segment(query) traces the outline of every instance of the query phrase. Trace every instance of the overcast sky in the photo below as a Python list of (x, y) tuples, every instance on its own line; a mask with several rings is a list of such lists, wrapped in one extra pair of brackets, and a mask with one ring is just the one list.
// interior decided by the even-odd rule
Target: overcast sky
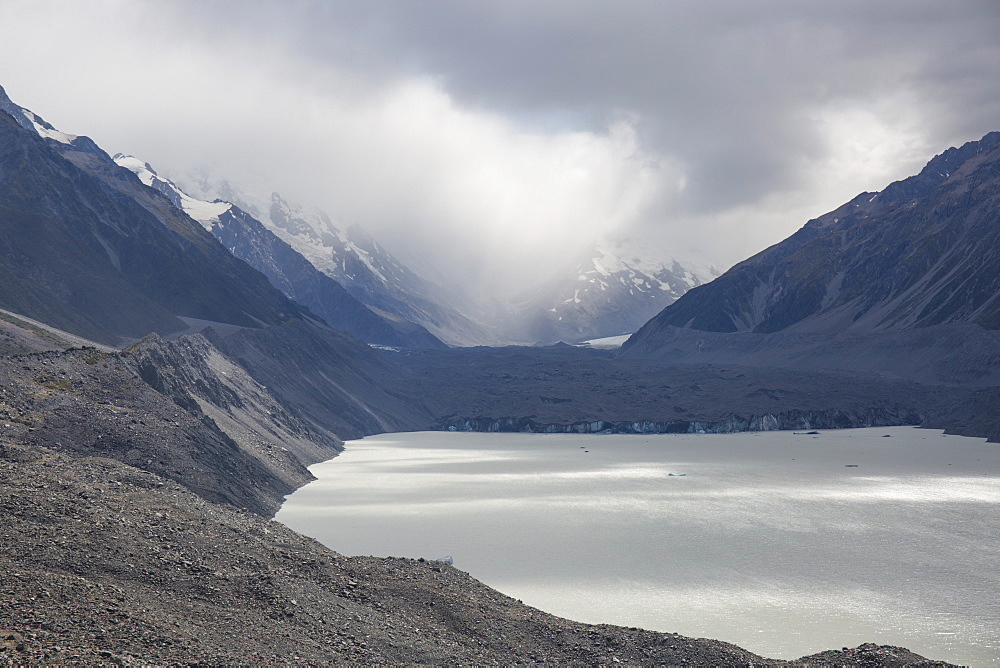
[(445, 278), (477, 287), (513, 286), (513, 276), (535, 280), (563, 265), (601, 234), (642, 235), (678, 261), (693, 256), (727, 266), (789, 235), (802, 224), (866, 190), (875, 190), (915, 172), (936, 153), (1000, 128), (1000, 4), (994, 0), (784, 2), (635, 0), (249, 2), (11, 1), (0, 3), (0, 81), (11, 97), (66, 132), (89, 135), (108, 151), (132, 153), (181, 182), (199, 169), (322, 208), (348, 223), (360, 223), (385, 245), (424, 269), (433, 262)]

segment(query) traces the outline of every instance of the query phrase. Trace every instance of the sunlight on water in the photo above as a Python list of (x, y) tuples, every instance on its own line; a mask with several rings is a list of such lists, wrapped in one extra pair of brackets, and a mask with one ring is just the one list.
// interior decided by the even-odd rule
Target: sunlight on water
[(276, 519), (342, 553), (426, 557), (455, 556), (455, 565), (503, 592), (546, 611), (582, 621), (622, 624), (725, 640), (772, 658), (793, 658), (825, 649), (870, 642), (905, 646), (931, 658), (973, 665), (1000, 663), (1000, 446), (915, 428), (880, 428), (804, 434), (783, 432), (724, 435), (636, 436), (419, 433), (386, 435), (350, 442), (341, 457), (310, 468), (319, 479), (291, 495)]

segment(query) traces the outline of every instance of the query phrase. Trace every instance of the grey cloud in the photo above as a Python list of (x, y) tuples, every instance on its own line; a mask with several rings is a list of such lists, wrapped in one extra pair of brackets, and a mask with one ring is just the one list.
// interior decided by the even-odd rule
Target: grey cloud
[(318, 32), (333, 26), (364, 35), (372, 62), (390, 60), (398, 67), (442, 77), (448, 90), (463, 103), (526, 118), (569, 117), (591, 129), (600, 129), (620, 108), (639, 113), (643, 146), (678, 159), (692, 170), (688, 206), (712, 210), (752, 201), (776, 189), (801, 186), (801, 157), (821, 159), (824, 146), (809, 114), (818, 107), (873, 98), (893, 88), (910, 87), (935, 113), (928, 119), (933, 135), (928, 141), (941, 150), (954, 141), (976, 138), (996, 125), (996, 102), (1000, 97), (1000, 9), (992, 2), (867, 1), (829, 2), (607, 2), (549, 1), (544, 3), (507, 1), (465, 3), (325, 3), (321, 11), (308, 4), (298, 8), (321, 15), (306, 48), (317, 58), (327, 57), (341, 42), (322, 39)]
[[(557, 266), (571, 261), (556, 254), (586, 243), (574, 238), (606, 229), (657, 227), (676, 246), (715, 249), (729, 262), (747, 256), (864, 189), (876, 189), (913, 172), (934, 153), (999, 128), (1000, 109), (1000, 6), (992, 0), (783, 1), (704, 0), (478, 0), (474, 2), (321, 0), (255, 3), (231, 0), (126, 3), (95, 0), (87, 5), (52, 2), (0, 4), (0, 60), (10, 95), (67, 131), (91, 134), (109, 150), (140, 153), (161, 171), (174, 174), (200, 160), (256, 170), (277, 189), (340, 212), (417, 256), (448, 252), (461, 240), (463, 255), (433, 261), (468, 276), (496, 265), (480, 282), (496, 281), (500, 270), (545, 254)], [(662, 165), (660, 171), (630, 164), (608, 129), (623, 119), (635, 133), (635, 162)], [(510, 229), (542, 228), (552, 219), (554, 229), (522, 243), (497, 244)], [(594, 180), (582, 185), (566, 176), (576, 167)], [(646, 177), (633, 193), (618, 194)]]

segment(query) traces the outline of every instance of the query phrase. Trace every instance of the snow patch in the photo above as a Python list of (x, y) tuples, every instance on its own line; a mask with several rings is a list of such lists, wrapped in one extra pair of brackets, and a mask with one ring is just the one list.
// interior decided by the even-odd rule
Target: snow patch
[(187, 215), (202, 224), (209, 232), (215, 224), (219, 223), (219, 217), (231, 209), (232, 204), (223, 201), (209, 202), (195, 199), (180, 192), (182, 208)]
[(579, 347), (586, 347), (606, 349), (615, 349), (620, 347), (632, 334), (622, 335), (593, 339), (574, 344)]
[(156, 183), (164, 184), (178, 195), (183, 210), (187, 215), (201, 224), (206, 230), (211, 231), (214, 226), (220, 222), (220, 217), (233, 207), (231, 203), (218, 200), (211, 202), (200, 200), (187, 194), (172, 182), (158, 176), (149, 164), (131, 155), (116, 154), (113, 159), (118, 165), (135, 173), (144, 184), (151, 187)]
[(65, 144), (70, 145), (79, 136), (64, 133), (53, 128), (47, 128), (39, 123), (34, 113), (26, 109), (21, 108), (24, 114), (32, 124), (39, 135), (44, 138), (49, 138)]
[(133, 156), (118, 153), (113, 157), (114, 161), (120, 166), (130, 170), (137, 175), (140, 180), (147, 186), (152, 186), (155, 179), (158, 178), (156, 174), (152, 169), (149, 164), (144, 162)]

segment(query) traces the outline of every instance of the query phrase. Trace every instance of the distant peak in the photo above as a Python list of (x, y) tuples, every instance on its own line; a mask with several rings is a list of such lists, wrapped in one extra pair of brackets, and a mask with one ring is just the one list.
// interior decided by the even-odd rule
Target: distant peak
[(14, 103), (10, 98), (4, 88), (0, 85), (0, 110), (6, 111), (17, 118), (17, 114), (12, 110), (19, 112), (23, 112), (22, 108)]
[(933, 174), (943, 176), (952, 173), (965, 162), (1000, 143), (1000, 132), (995, 131), (987, 134), (980, 139), (967, 142), (961, 146), (949, 148), (929, 161), (919, 175)]

